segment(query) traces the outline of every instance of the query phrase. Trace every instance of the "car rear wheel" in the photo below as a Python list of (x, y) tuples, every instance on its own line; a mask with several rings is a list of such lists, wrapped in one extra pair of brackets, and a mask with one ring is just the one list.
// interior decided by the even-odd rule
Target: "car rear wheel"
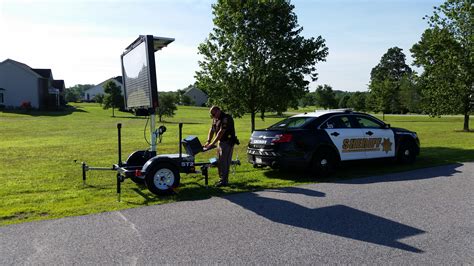
[(327, 148), (324, 148), (319, 150), (314, 154), (311, 165), (312, 171), (315, 176), (319, 178), (323, 177), (327, 177), (331, 175), (335, 170), (337, 162), (337, 158), (335, 152)]
[(415, 148), (414, 144), (410, 141), (404, 141), (401, 145), (398, 151), (397, 157), (397, 161), (400, 163), (405, 164), (411, 164), (415, 162), (416, 158)]

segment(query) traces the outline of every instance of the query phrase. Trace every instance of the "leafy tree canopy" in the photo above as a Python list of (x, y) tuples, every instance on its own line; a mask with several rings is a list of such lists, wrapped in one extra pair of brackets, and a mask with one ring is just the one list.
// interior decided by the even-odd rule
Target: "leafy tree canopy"
[(406, 64), (405, 59), (406, 57), (401, 48), (394, 47), (389, 49), (382, 57), (379, 64), (374, 67), (371, 72), (371, 78), (369, 88), (374, 105), (372, 106), (376, 111), (380, 111), (384, 113), (401, 113), (401, 106), (399, 96), (400, 84), (404, 77), (404, 76), (413, 74), (411, 68)]
[(444, 114), (464, 114), (464, 130), (469, 131), (469, 116), (474, 109), (474, 87), (473, 80), (474, 76), (473, 53), (473, 36), (472, 31), (474, 27), (473, 18), (473, 10), (472, 0), (449, 0), (434, 9), (433, 15), (424, 17), (428, 20), (429, 27), (423, 34), (420, 41), (410, 49), (415, 59), (414, 64), (423, 67), (424, 71), (421, 76), (421, 91), (425, 111), (431, 115), (436, 116)]
[(65, 93), (65, 100), (68, 102), (75, 102), (83, 99), (84, 95), (84, 92), (88, 89), (94, 86), (93, 84), (78, 84), (71, 87), (66, 88)]
[(333, 91), (331, 86), (324, 84), (326, 85), (319, 85), (316, 89), (315, 94), (316, 92), (316, 101), (319, 106), (325, 108), (323, 109), (328, 109), (337, 108), (338, 104), (336, 100), (334, 91)]
[(324, 61), (328, 53), (325, 41), (320, 37), (306, 39), (300, 35), (303, 29), (298, 25), (297, 17), (293, 11), (294, 7), (287, 1), (229, 1), (219, 0), (213, 6), (214, 23), (215, 27), (206, 40), (198, 48), (199, 52), (205, 58), (199, 62), (200, 70), (196, 72), (197, 86), (208, 94), (211, 104), (217, 104), (235, 116), (241, 116), (248, 111), (251, 115), (251, 131), (255, 129), (255, 113), (261, 113), (263, 118), (264, 113), (270, 110), (280, 112), (286, 111), (288, 106), (297, 107), (298, 100), (306, 93), (309, 82), (304, 77), (308, 77), (313, 81), (317, 79), (316, 65), (317, 61)]
[(176, 97), (175, 95), (170, 93), (166, 94), (164, 93), (160, 93), (159, 96), (159, 106), (157, 110), (157, 113), (159, 117), (159, 121), (162, 122), (162, 117), (164, 116), (169, 117), (173, 117), (177, 109), (176, 104)]
[(123, 109), (124, 107), (124, 99), (121, 92), (121, 88), (114, 82), (110, 79), (109, 81), (105, 83), (104, 88), (105, 96), (104, 94), (103, 103), (103, 108), (106, 109), (112, 108), (112, 116), (115, 116), (114, 113), (115, 108)]

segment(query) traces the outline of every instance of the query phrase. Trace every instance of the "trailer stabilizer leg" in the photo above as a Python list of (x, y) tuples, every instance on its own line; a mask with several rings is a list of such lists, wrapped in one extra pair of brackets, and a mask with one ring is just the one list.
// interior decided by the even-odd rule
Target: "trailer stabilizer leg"
[(118, 202), (121, 202), (121, 182), (123, 182), (123, 180), (120, 173), (117, 173), (117, 195), (118, 199), (117, 197)]
[(87, 166), (85, 162), (82, 162), (82, 170), (83, 186), (87, 185), (86, 184), (86, 170)]
[(204, 175), (205, 183), (205, 187), (208, 188), (208, 167), (207, 165), (203, 165), (201, 168), (202, 175)]

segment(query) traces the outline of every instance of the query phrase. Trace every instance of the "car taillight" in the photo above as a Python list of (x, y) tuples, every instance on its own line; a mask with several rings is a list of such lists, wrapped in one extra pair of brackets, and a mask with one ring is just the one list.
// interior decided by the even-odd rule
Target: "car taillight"
[(286, 143), (291, 141), (292, 139), (292, 135), (290, 134), (280, 134), (276, 135), (274, 139), (273, 138), (272, 143)]

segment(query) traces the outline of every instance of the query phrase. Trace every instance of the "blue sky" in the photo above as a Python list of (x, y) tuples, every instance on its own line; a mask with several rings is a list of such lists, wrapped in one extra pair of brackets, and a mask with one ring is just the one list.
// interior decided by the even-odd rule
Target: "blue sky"
[[(81, 0), (37, 0), (0, 0), (0, 62), (8, 58), (22, 62), (34, 68), (51, 68), (55, 79), (64, 79), (67, 87), (77, 84), (97, 84), (113, 76), (121, 75), (120, 64), (120, 56), (125, 48), (142, 33), (177, 39), (170, 46), (156, 53), (158, 87), (162, 92), (180, 89), (194, 82), (194, 75), (201, 57), (197, 53), (197, 46), (207, 37), (213, 26), (211, 5), (214, 1), (184, 0), (126, 0), (109, 1)], [(316, 37), (320, 35), (324, 38), (329, 49), (328, 61), (317, 64), (319, 79), (310, 85), (310, 90), (314, 90), (319, 84), (330, 84), (333, 89), (351, 91), (365, 91), (369, 82), (371, 69), (379, 62), (382, 55), (391, 47), (397, 46), (402, 48), (407, 57), (408, 64), (412, 62), (409, 50), (411, 46), (419, 40), (423, 31), (429, 26), (421, 17), (432, 14), (433, 6), (439, 6), (443, 1), (429, 0), (294, 0), (295, 10), (299, 23), (304, 29), (302, 34), (306, 37)]]

